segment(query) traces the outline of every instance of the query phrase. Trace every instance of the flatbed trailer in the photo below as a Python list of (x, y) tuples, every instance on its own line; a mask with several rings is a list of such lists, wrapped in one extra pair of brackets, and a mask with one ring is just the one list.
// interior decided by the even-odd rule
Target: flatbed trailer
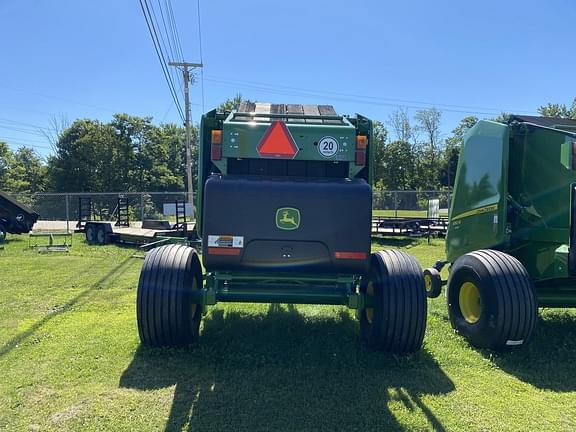
[(102, 245), (112, 243), (120, 243), (138, 245), (148, 245), (153, 244), (158, 246), (164, 243), (168, 243), (172, 240), (178, 239), (187, 240), (187, 230), (177, 229), (149, 229), (151, 228), (117, 226), (114, 221), (90, 221), (85, 222), (84, 231), (86, 237), (86, 241), (91, 244), (97, 244)]
[(372, 218), (372, 235), (395, 236), (403, 236), (420, 237), (424, 236), (435, 237), (445, 237), (448, 226), (448, 217), (435, 218), (417, 217), (402, 217), (376, 216)]

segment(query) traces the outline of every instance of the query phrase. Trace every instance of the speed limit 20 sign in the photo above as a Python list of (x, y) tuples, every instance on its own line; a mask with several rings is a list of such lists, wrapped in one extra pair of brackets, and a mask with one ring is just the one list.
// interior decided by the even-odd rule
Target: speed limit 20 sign
[(333, 156), (337, 153), (338, 149), (338, 141), (332, 137), (326, 136), (321, 139), (318, 143), (318, 149), (321, 155), (328, 158)]

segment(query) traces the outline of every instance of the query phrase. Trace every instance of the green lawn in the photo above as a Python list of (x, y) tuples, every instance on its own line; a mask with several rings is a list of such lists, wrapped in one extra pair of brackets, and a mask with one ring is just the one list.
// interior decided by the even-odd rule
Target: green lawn
[[(397, 356), (365, 350), (358, 340), (358, 323), (346, 308), (313, 306), (220, 305), (211, 309), (203, 323), (201, 341), (196, 348), (155, 350), (139, 347), (135, 318), (135, 288), (143, 259), (133, 257), (134, 249), (113, 246), (88, 247), (78, 235), (69, 254), (41, 254), (27, 249), (27, 238), (12, 236), (0, 256), (0, 431), (94, 431), (203, 430), (260, 431), (348, 430), (369, 431), (420, 430), (457, 431), (576, 431), (576, 313), (563, 311), (543, 310), (534, 341), (530, 345), (512, 353), (497, 355), (473, 349), (450, 329), (443, 297), (431, 301), (424, 350), (411, 356)], [(443, 254), (443, 241), (393, 239), (374, 244), (374, 248), (399, 247), (413, 254), (427, 267)]]

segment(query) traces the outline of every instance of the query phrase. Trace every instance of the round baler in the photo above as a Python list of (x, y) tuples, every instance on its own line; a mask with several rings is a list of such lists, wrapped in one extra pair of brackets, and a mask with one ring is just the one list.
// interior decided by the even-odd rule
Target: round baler
[(372, 171), (373, 165), (372, 122), (363, 116), (349, 117), (337, 115), (331, 106), (245, 103), (235, 112), (210, 111), (202, 117), (199, 148), (196, 226), (202, 241), (202, 267), (199, 253), (189, 246), (169, 245), (151, 250), (146, 256), (138, 287), (137, 314), (140, 339), (145, 344), (155, 346), (187, 345), (198, 340), (200, 320), (207, 307), (218, 302), (238, 302), (343, 305), (355, 309), (360, 320), (361, 339), (372, 348), (397, 352), (411, 352), (421, 348), (426, 324), (426, 296), (422, 272), (416, 260), (404, 252), (390, 250), (371, 254)]
[[(576, 178), (576, 121), (551, 117), (511, 116), (506, 122), (480, 121), (468, 131), (461, 146), (446, 242), (446, 261), (439, 261), (433, 268), (424, 270), (428, 297), (438, 297), (442, 285), (447, 283), (446, 297), (451, 325), (474, 346), (498, 351), (524, 345), (532, 336), (537, 318), (538, 307), (576, 307)], [(448, 281), (441, 281), (439, 272), (445, 264), (450, 264)]]

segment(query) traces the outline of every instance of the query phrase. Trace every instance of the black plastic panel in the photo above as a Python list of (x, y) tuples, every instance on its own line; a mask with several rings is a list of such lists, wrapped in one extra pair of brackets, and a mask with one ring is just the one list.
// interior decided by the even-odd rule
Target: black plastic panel
[[(331, 180), (315, 181), (227, 176), (212, 176), (206, 181), (204, 194), (203, 233), (203, 263), (208, 270), (234, 271), (238, 270), (286, 272), (314, 272), (348, 274), (362, 274), (367, 271), (371, 244), (371, 187), (363, 180)], [(299, 228), (286, 230), (277, 227), (276, 212), (282, 208), (297, 208), (300, 215)], [(210, 248), (208, 236), (234, 236), (242, 238), (243, 247), (228, 251), (223, 248)]]

